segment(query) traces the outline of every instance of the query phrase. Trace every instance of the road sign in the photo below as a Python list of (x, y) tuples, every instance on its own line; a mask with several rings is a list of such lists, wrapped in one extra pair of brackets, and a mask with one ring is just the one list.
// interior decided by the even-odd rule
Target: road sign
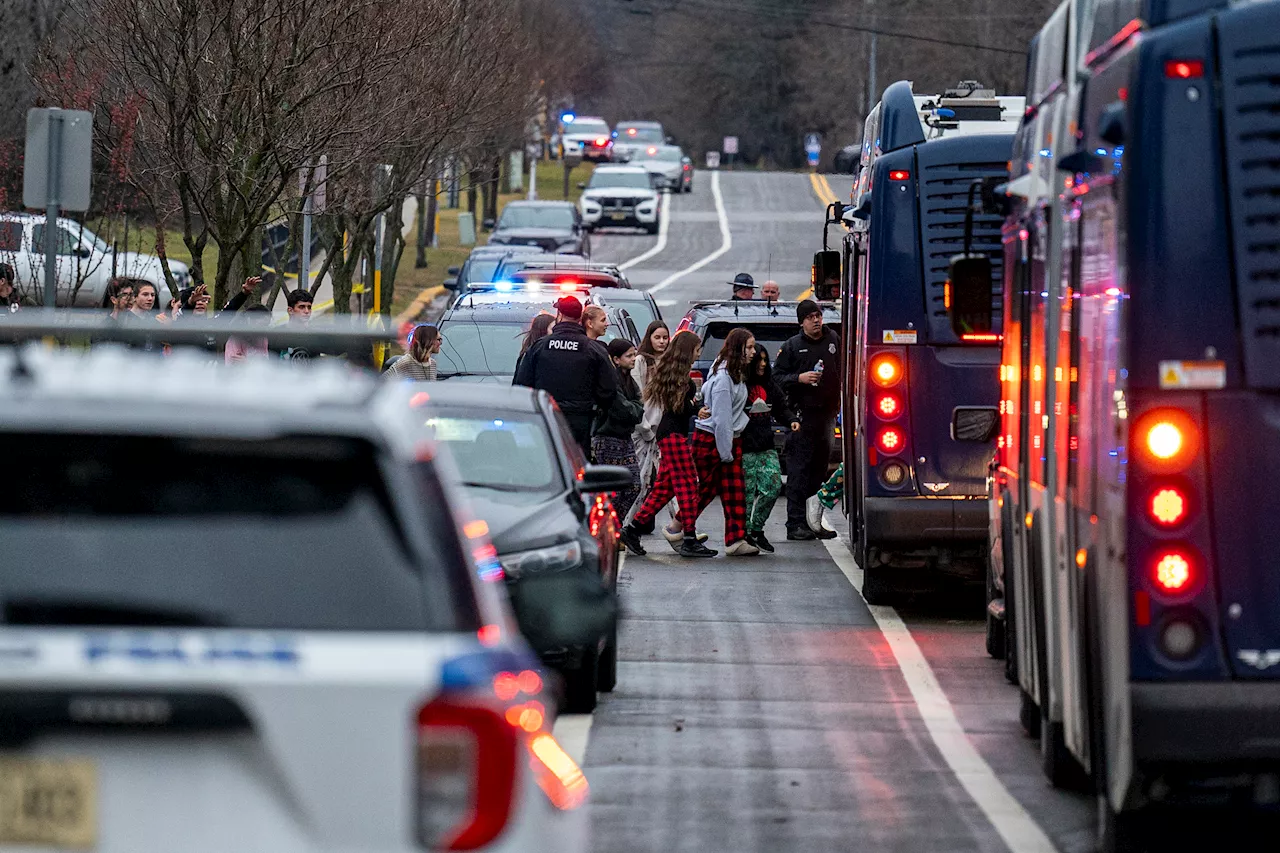
[(725, 136), (723, 143), (723, 152), (726, 154), (735, 154), (739, 153), (739, 139), (735, 136)]
[(709, 169), (719, 169), (721, 159), (720, 152), (714, 151), (706, 152), (706, 167)]
[(811, 153), (820, 152), (821, 148), (821, 142), (819, 136), (811, 133), (806, 135), (804, 143), (804, 148), (807, 153)]
[(92, 126), (92, 114), (86, 111), (51, 108), (38, 108), (28, 111), (24, 172), (23, 203), (30, 208), (47, 208), (55, 205), (62, 210), (86, 211), (90, 207)]

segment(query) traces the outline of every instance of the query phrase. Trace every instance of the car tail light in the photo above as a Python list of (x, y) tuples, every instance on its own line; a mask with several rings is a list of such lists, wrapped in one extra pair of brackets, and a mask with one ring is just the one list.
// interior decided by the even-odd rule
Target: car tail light
[(433, 849), (472, 850), (488, 844), (502, 833), (513, 810), (520, 731), (509, 724), (499, 712), (481, 702), (450, 696), (437, 698), (421, 708), (418, 714), (417, 774), (417, 836), (422, 845)]
[(870, 365), (870, 375), (873, 382), (882, 387), (891, 387), (897, 384), (902, 378), (902, 362), (895, 354), (883, 353), (872, 358)]
[(900, 398), (893, 394), (885, 394), (877, 398), (874, 405), (874, 414), (879, 417), (885, 419), (893, 419), (898, 417), (902, 412), (902, 402)]
[(1197, 79), (1204, 76), (1204, 61), (1191, 59), (1192, 60), (1170, 60), (1165, 62), (1165, 77), (1173, 79)]
[(1183, 523), (1188, 517), (1190, 508), (1190, 500), (1184, 490), (1176, 486), (1166, 485), (1156, 489), (1149, 499), (1147, 508), (1150, 519), (1158, 526), (1165, 528), (1174, 528)]
[(1137, 422), (1135, 448), (1146, 467), (1158, 473), (1172, 473), (1182, 471), (1190, 465), (1199, 448), (1199, 431), (1191, 417), (1179, 409), (1161, 408), (1146, 413)]
[(683, 170), (686, 171), (691, 171), (691, 167), (692, 168), (690, 164), (684, 164), (683, 166)]
[(599, 137), (594, 140), (595, 146), (599, 147), (603, 147), (607, 145), (608, 139), (604, 137)]
[(1151, 579), (1159, 591), (1167, 595), (1181, 595), (1196, 587), (1198, 570), (1195, 559), (1188, 550), (1177, 548), (1166, 548), (1157, 552), (1152, 561), (1151, 568)]
[(902, 431), (895, 427), (887, 427), (878, 434), (877, 441), (877, 445), (881, 452), (889, 456), (901, 454), (905, 446), (905, 437)]

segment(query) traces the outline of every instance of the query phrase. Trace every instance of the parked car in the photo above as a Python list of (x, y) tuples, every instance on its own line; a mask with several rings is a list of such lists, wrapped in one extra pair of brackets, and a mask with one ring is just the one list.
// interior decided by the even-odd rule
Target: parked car
[(651, 121), (630, 121), (618, 123), (612, 135), (614, 141), (613, 154), (614, 162), (626, 162), (634, 158), (640, 152), (649, 146), (670, 144), (672, 140), (668, 137), (660, 123)]
[(856, 173), (861, 163), (861, 144), (852, 144), (844, 147), (834, 156), (833, 171), (837, 173), (848, 174)]
[(668, 145), (651, 145), (642, 149), (631, 159), (630, 164), (642, 167), (653, 177), (655, 186), (660, 189), (668, 189), (673, 192), (679, 192), (683, 190), (685, 170), (685, 155), (679, 147)]
[[(423, 453), (412, 411), (394, 401), (395, 386), (331, 363), (265, 359), (229, 366), (203, 352), (177, 351), (165, 358), (119, 350), (56, 351), (29, 345), (0, 349), (0, 441), (22, 452), (0, 454), (3, 618), (0, 628), (0, 732), (6, 802), (54, 804), (0, 821), (0, 846), (90, 849), (104, 853), (362, 850), (402, 853), (446, 847), (465, 832), (469, 848), (492, 851), (585, 849), (561, 816), (584, 801), (586, 782), (550, 732), (556, 701), (511, 616), (490, 540), (458, 503), (448, 454)], [(568, 630), (562, 642), (588, 642)]]
[(596, 167), (588, 183), (582, 186), (583, 192), (580, 200), (582, 220), (590, 231), (602, 227), (639, 227), (651, 234), (658, 233), (660, 196), (648, 171), (640, 166), (610, 166)]
[(590, 242), (581, 214), (570, 201), (532, 201), (520, 200), (507, 203), (496, 223), (486, 219), (485, 226), (495, 228), (489, 239), (489, 245), (528, 246), (536, 247), (546, 252), (562, 252), (590, 256)]
[[(632, 478), (625, 468), (588, 465), (555, 403), (547, 393), (520, 387), (479, 386), (461, 383), (409, 385), (430, 392), (430, 404), (421, 418), (421, 434), (450, 451), (474, 515), (485, 522), (522, 629), (545, 664), (560, 672), (565, 681), (565, 711), (590, 712), (595, 708), (597, 691), (612, 692), (617, 680), (616, 629), (596, 643), (572, 646), (544, 637), (546, 622), (566, 615), (550, 616), (543, 611), (544, 594), (529, 596), (530, 589), (550, 582), (572, 587), (575, 573), (586, 572), (616, 591), (618, 560), (617, 536), (621, 526), (606, 493), (628, 487)], [(565, 594), (560, 607), (574, 608), (575, 598)]]
[[(71, 219), (59, 218), (57, 222), (55, 273), (57, 302), (58, 306), (101, 307), (110, 281), (114, 275), (153, 284), (161, 295), (169, 292), (160, 258), (147, 254), (116, 250), (82, 224)], [(0, 261), (14, 267), (17, 293), (39, 303), (43, 302), (45, 274), (45, 240), (46, 216), (21, 213), (1, 213), (0, 218)], [(190, 281), (188, 264), (170, 259), (169, 266), (178, 287), (187, 287)], [(158, 310), (168, 301), (162, 298)]]
[[(769, 302), (761, 300), (741, 301), (704, 301), (694, 303), (673, 331), (691, 330), (702, 340), (702, 348), (690, 374), (699, 382), (708, 374), (729, 332), (735, 328), (746, 328), (755, 338), (758, 346), (766, 348), (772, 362), (776, 360), (783, 343), (799, 332), (796, 316), (797, 301)], [(823, 308), (825, 325), (838, 331), (840, 326), (840, 309), (838, 303), (820, 302)], [(841, 428), (838, 422), (833, 435), (830, 467), (838, 466), (841, 456), (839, 437)], [(788, 431), (783, 427), (774, 425), (775, 444), (781, 452)]]
[(480, 286), (490, 283), (501, 276), (504, 262), (524, 257), (542, 257), (548, 254), (538, 247), (499, 244), (475, 247), (461, 267), (448, 267), (449, 278), (444, 281), (444, 286), (459, 295), (476, 286)]
[[(436, 358), (439, 379), (488, 384), (511, 384), (524, 335), (534, 317), (541, 313), (554, 313), (553, 302), (566, 291), (558, 286), (536, 289), (518, 288), (508, 291), (474, 291), (467, 294), (445, 313), (438, 324), (442, 339), (441, 349)], [(610, 324), (603, 339), (605, 343), (616, 337), (625, 337), (639, 344), (639, 331), (626, 309), (604, 305), (584, 287), (575, 291), (589, 304), (596, 304), (606, 308)]]
[(561, 136), (560, 157), (577, 153), (585, 160), (596, 162), (609, 162), (612, 157), (613, 141), (609, 126), (602, 117), (580, 116), (565, 124)]

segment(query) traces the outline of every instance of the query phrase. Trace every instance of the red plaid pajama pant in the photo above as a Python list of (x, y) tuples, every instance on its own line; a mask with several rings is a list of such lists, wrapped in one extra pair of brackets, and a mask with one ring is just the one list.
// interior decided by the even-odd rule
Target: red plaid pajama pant
[(659, 453), (659, 467), (653, 486), (631, 522), (637, 526), (643, 526), (655, 517), (658, 511), (674, 498), (678, 501), (677, 519), (686, 533), (694, 532), (698, 514), (699, 496), (699, 484), (698, 475), (687, 439), (678, 433), (663, 437), (658, 443)]
[(692, 453), (697, 472), (699, 484), (698, 514), (700, 515), (716, 496), (720, 496), (725, 518), (725, 544), (730, 545), (746, 536), (746, 526), (745, 481), (740, 440), (734, 438), (731, 462), (722, 462), (713, 434), (695, 428), (692, 442)]

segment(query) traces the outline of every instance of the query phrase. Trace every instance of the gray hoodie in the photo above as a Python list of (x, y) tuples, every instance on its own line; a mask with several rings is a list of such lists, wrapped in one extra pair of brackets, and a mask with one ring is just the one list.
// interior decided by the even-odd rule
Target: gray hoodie
[(702, 388), (704, 405), (710, 409), (710, 417), (696, 420), (695, 428), (715, 435), (717, 450), (723, 462), (733, 461), (732, 440), (742, 434), (748, 423), (749, 417), (745, 410), (748, 391), (746, 384), (733, 382), (725, 367), (721, 364), (705, 382)]

